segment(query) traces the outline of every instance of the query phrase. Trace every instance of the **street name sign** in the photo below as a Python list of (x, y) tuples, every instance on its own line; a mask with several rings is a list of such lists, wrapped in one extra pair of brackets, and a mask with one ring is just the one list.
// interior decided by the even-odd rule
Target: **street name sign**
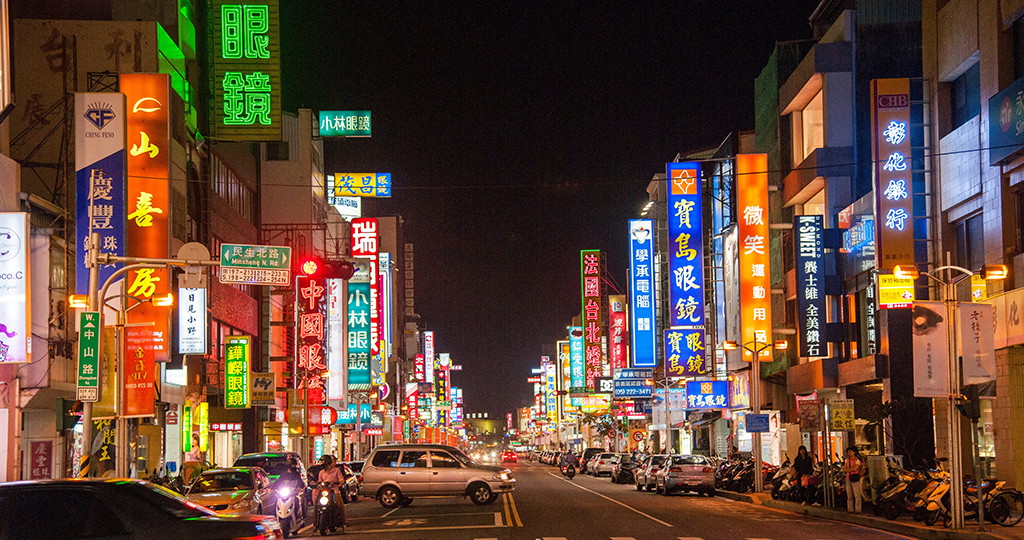
[(80, 313), (79, 334), (79, 366), (77, 390), (77, 400), (84, 402), (98, 402), (100, 398), (100, 381), (99, 377), (100, 361), (99, 341), (100, 337), (100, 312), (84, 311)]
[(291, 278), (291, 248), (283, 246), (272, 246), (221, 244), (220, 269), (219, 274), (221, 283), (230, 283), (268, 285), (289, 285)]

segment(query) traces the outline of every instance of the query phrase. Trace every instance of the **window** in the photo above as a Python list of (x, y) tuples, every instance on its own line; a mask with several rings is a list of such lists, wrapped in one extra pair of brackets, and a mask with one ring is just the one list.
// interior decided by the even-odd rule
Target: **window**
[(824, 146), (823, 119), (823, 95), (820, 90), (802, 110), (792, 113), (793, 143), (794, 165), (798, 165), (816, 149)]
[(980, 270), (984, 264), (984, 235), (982, 214), (978, 214), (960, 221), (954, 225), (957, 265), (973, 271)]
[(427, 468), (427, 451), (404, 451), (400, 465), (401, 468)]
[(212, 181), (214, 192), (223, 199), (245, 219), (256, 226), (255, 219), (256, 215), (255, 208), (256, 197), (254, 191), (241, 181), (230, 168), (214, 154), (211, 158)]
[(431, 451), (431, 466), (435, 468), (459, 468), (458, 462), (451, 456), (445, 452), (435, 451)]
[(376, 467), (389, 468), (397, 467), (400, 452), (396, 450), (388, 450), (384, 451), (379, 451), (374, 454), (372, 461), (372, 465)]
[(288, 161), (290, 152), (289, 141), (279, 141), (277, 142), (270, 142), (266, 143), (266, 161)]
[(955, 130), (971, 119), (980, 114), (981, 103), (980, 90), (980, 62), (977, 62), (950, 84), (951, 122), (951, 130)]

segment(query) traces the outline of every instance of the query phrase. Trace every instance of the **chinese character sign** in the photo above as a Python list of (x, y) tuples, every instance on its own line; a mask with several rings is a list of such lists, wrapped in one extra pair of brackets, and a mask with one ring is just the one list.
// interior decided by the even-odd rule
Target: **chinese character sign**
[(212, 135), (218, 139), (237, 140), (281, 140), (281, 104), (279, 10), (279, 0), (249, 0), (243, 3), (232, 0), (215, 0), (210, 3), (209, 19), (213, 25), (212, 48), (214, 97)]
[(701, 329), (669, 329), (664, 332), (665, 343), (666, 370), (669, 377), (710, 376), (713, 371), (707, 360), (705, 340), (705, 331)]
[(609, 295), (608, 305), (609, 309), (609, 335), (608, 342), (610, 368), (614, 370), (628, 367), (627, 357), (626, 336), (627, 315), (626, 310), (626, 297), (622, 295)]
[(888, 271), (897, 265), (914, 265), (914, 230), (911, 164), (910, 99), (909, 79), (876, 79), (871, 81), (872, 154), (874, 162), (874, 188), (877, 212), (875, 222), (877, 229), (876, 240), (877, 268), (881, 271)]
[[(577, 393), (586, 391), (586, 367), (584, 354), (585, 348), (583, 327), (571, 327), (569, 336), (570, 372), (570, 383), (572, 392)], [(575, 398), (572, 402), (572, 406), (579, 406)]]
[(629, 330), (633, 367), (653, 367), (657, 364), (656, 351), (655, 296), (653, 226), (652, 220), (638, 219), (630, 221), (630, 307), (629, 311), (631, 326)]
[(978, 303), (959, 303), (960, 341), (962, 350), (964, 385), (985, 383), (996, 380), (996, 368), (994, 352), (994, 341), (995, 327), (992, 304)]
[(224, 358), (225, 373), (224, 380), (225, 387), (224, 392), (224, 406), (228, 409), (250, 408), (250, 383), (249, 379), (250, 365), (250, 338), (245, 336), (230, 336), (226, 340)]
[(364, 197), (385, 198), (391, 196), (391, 173), (335, 173), (333, 197)]
[(602, 336), (603, 332), (602, 277), (602, 253), (598, 250), (582, 250), (581, 255), (582, 314), (584, 337), (584, 353), (586, 369), (586, 380), (585, 385), (588, 391), (592, 392), (596, 390), (594, 378), (602, 376), (603, 370)]
[(557, 396), (555, 392), (558, 390), (557, 385), (557, 365), (549, 361), (548, 357), (542, 357), (542, 366), (544, 370), (545, 378), (545, 406), (548, 419), (549, 422), (557, 422), (558, 418)]
[(432, 383), (434, 382), (434, 360), (435, 356), (434, 337), (434, 331), (424, 331), (424, 353), (426, 361), (425, 362), (425, 382)]
[(949, 391), (949, 342), (948, 337), (949, 325), (945, 303), (941, 302), (918, 301), (913, 304), (913, 313), (914, 323), (912, 332), (914, 361), (914, 397), (948, 397)]
[(826, 307), (824, 282), (825, 276), (823, 238), (823, 218), (819, 215), (795, 216), (796, 242), (796, 260), (797, 298), (800, 356), (805, 357), (822, 357), (828, 354), (825, 338)]
[(571, 407), (571, 396), (568, 395), (571, 390), (571, 379), (570, 342), (567, 340), (556, 342), (556, 350), (558, 351), (559, 367), (559, 389), (566, 392), (561, 403), (563, 412), (568, 412)]
[(127, 326), (125, 330), (123, 361), (125, 372), (123, 379), (125, 417), (149, 417), (155, 414), (154, 406), (156, 397), (155, 380), (156, 371), (154, 349), (153, 328), (144, 326)]
[(714, 381), (688, 381), (686, 384), (686, 409), (724, 409), (729, 407), (728, 396), (729, 392), (727, 380), (716, 380)]
[[(124, 256), (125, 232), (126, 107), (124, 94), (115, 93), (75, 93), (75, 108), (76, 218), (76, 293), (88, 294), (89, 271), (87, 265), (87, 248), (90, 231), (100, 234), (100, 252), (120, 256)], [(108, 265), (100, 267), (100, 284), (104, 282), (120, 265)]]
[(376, 356), (379, 352), (381, 309), (380, 286), (378, 263), (379, 244), (378, 221), (374, 218), (358, 218), (351, 221), (351, 245), (353, 257), (366, 259), (369, 264), (370, 314), (370, 337), (371, 355)]
[(327, 360), (328, 368), (331, 374), (327, 381), (328, 399), (347, 401), (347, 376), (348, 360), (345, 354), (344, 346), (346, 337), (346, 330), (345, 311), (343, 303), (345, 299), (343, 287), (347, 286), (346, 281), (339, 279), (328, 279), (328, 315)]
[[(134, 257), (168, 258), (170, 246), (170, 162), (172, 153), (170, 147), (170, 83), (168, 74), (121, 74), (120, 87), (127, 100), (127, 139), (126, 242), (126, 255)], [(128, 313), (128, 322), (152, 324), (156, 362), (168, 361), (169, 307), (157, 307), (152, 302), (143, 302)], [(126, 273), (126, 294), (142, 300), (168, 294), (172, 289), (168, 269), (143, 268)]]
[(322, 372), (328, 369), (327, 360), (327, 309), (329, 301), (328, 284), (326, 279), (297, 276), (296, 281), (295, 301), (296, 305), (296, 343), (295, 387), (319, 391), (316, 400), (319, 400), (324, 390)]
[(371, 111), (319, 111), (319, 131), (321, 137), (371, 137)]
[(700, 164), (695, 162), (667, 163), (668, 191), (669, 278), (669, 327), (700, 326), (704, 324), (704, 295), (701, 178)]
[(100, 380), (101, 365), (100, 361), (101, 353), (99, 346), (101, 328), (100, 327), (100, 312), (81, 311), (79, 322), (78, 373), (78, 400), (86, 402), (99, 402), (101, 389)]
[(178, 288), (178, 353), (183, 354), (207, 354), (207, 337), (209, 333), (207, 327), (207, 288)]
[(44, 441), (31, 441), (30, 448), (30, 461), (29, 465), (30, 471), (29, 479), (34, 480), (49, 479), (52, 475), (52, 441), (46, 440)]
[(348, 283), (347, 328), (347, 350), (348, 354), (347, 365), (347, 380), (348, 390), (366, 391), (372, 389), (371, 384), (370, 360), (371, 356), (370, 333), (371, 301), (369, 277), (366, 271), (368, 264), (365, 260), (355, 262), (357, 269), (355, 273)]
[[(740, 302), (742, 343), (758, 342), (772, 344), (771, 281), (769, 247), (769, 226), (767, 172), (767, 154), (741, 154), (736, 157), (737, 230), (738, 234)], [(743, 355), (744, 360), (753, 360), (753, 354), (744, 348)], [(761, 352), (762, 359), (771, 356), (771, 346)]]

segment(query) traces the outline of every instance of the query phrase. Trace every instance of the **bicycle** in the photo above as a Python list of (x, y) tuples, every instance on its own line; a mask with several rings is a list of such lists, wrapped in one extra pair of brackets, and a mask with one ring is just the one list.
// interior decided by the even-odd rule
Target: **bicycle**
[(1024, 517), (1024, 494), (1014, 489), (1004, 489), (993, 495), (986, 507), (986, 518), (1002, 526), (1011, 527), (1019, 523)]

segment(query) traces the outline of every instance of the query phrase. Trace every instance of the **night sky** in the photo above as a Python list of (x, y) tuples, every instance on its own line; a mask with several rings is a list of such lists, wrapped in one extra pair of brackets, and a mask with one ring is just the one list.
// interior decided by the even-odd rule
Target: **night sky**
[(437, 352), (448, 352), (465, 370), (453, 374), (453, 385), (463, 387), (466, 411), (500, 415), (532, 403), (532, 386), (525, 382), (547, 343), (552, 348), (580, 309), (579, 250), (604, 249), (614, 281), (626, 287), (627, 220), (638, 216), (647, 199), (646, 185), (677, 153), (717, 146), (732, 131), (753, 129), (753, 84), (777, 42), (812, 38), (807, 19), (819, 2), (812, 0), (777, 2), (679, 2), (343, 1), (282, 1), (284, 109), (372, 110), (373, 138), (325, 141), (327, 172), (392, 172), (393, 198), (363, 207), (367, 215), (403, 215), (407, 242), (414, 242), (416, 309), (435, 336)]

